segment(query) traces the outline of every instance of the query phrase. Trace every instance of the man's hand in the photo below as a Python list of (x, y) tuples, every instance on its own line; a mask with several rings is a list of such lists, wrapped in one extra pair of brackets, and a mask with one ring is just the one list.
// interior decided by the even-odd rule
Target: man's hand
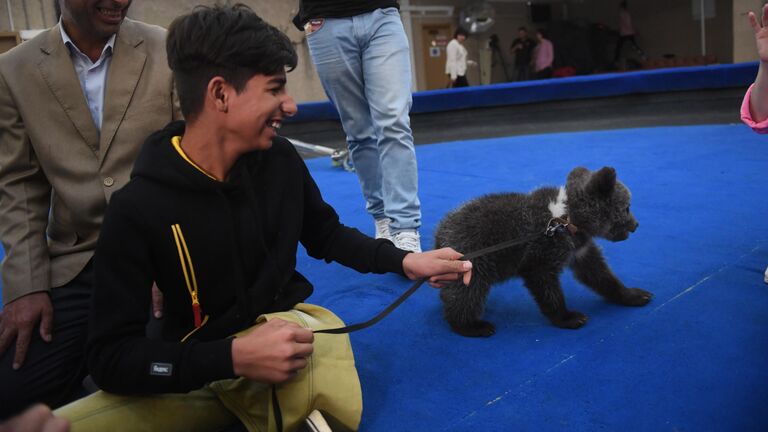
[(35, 326), (40, 322), (39, 332), (42, 339), (47, 342), (51, 342), (53, 325), (53, 309), (48, 292), (36, 292), (19, 298), (5, 305), (0, 323), (0, 354), (2, 356), (15, 339), (16, 347), (13, 365), (14, 370), (19, 369), (25, 360)]
[(298, 371), (307, 365), (307, 358), (312, 354), (314, 337), (313, 332), (294, 323), (278, 319), (274, 319), (257, 327), (247, 335), (235, 338), (232, 344), (232, 353), (233, 365), (235, 374), (260, 382), (271, 383), (281, 383), (295, 376)]
[(763, 6), (760, 22), (754, 12), (749, 12), (748, 16), (749, 16), (750, 23), (755, 33), (755, 36), (759, 57), (762, 62), (768, 63), (768, 4)]
[(0, 432), (66, 432), (70, 430), (69, 423), (66, 419), (59, 417), (55, 417), (51, 411), (47, 406), (41, 404), (37, 404), (18, 415), (10, 419), (5, 423), (0, 423)]
[(469, 285), (471, 277), (472, 263), (468, 261), (458, 261), (462, 254), (450, 248), (444, 248), (421, 253), (411, 253), (405, 256), (403, 263), (403, 269), (407, 277), (412, 280), (429, 277), (429, 283), (432, 287), (439, 288), (443, 287), (445, 282), (450, 281), (458, 280), (462, 277), (464, 285)]

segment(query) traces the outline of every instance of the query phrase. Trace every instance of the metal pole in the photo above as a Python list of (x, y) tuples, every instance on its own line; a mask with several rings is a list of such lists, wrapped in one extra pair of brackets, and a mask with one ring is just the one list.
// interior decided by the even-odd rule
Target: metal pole
[(28, 12), (27, 8), (27, 4), (26, 0), (22, 0), (22, 3), (25, 21), (26, 27), (26, 29), (30, 29), (31, 27), (30, 25)]
[(704, 11), (705, 4), (705, 0), (700, 0), (700, 16), (701, 38), (701, 55), (704, 56), (706, 55), (706, 40), (705, 19), (705, 9)]
[(8, 13), (10, 28), (11, 31), (15, 31), (15, 29), (12, 14), (12, 10), (10, 2), (10, 0), (6, 0), (6, 5)]
[(43, 0), (39, 0), (40, 10), (42, 19), (43, 27), (44, 28), (48, 28), (47, 20), (46, 16), (45, 9), (43, 2)]

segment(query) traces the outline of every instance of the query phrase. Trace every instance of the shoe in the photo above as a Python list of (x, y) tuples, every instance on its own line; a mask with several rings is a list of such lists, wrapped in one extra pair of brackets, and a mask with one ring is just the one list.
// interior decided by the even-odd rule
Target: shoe
[(392, 237), (392, 240), (396, 246), (400, 249), (405, 250), (412, 252), (418, 253), (422, 252), (420, 241), (420, 236), (417, 230), (406, 230), (395, 233)]
[(377, 239), (381, 238), (389, 240), (393, 240), (391, 235), (389, 226), (391, 222), (391, 219), (386, 217), (381, 219), (375, 219), (375, 238)]
[(768, 283), (768, 268), (766, 268), (764, 275), (764, 281), (767, 285)]
[(323, 416), (320, 411), (315, 410), (298, 426), (297, 432), (333, 432), (332, 430)]

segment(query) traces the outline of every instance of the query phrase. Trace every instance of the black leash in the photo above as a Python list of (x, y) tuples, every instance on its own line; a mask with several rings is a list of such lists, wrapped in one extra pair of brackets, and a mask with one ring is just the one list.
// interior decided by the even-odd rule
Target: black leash
[[(550, 237), (559, 232), (569, 231), (572, 235), (576, 232), (577, 228), (568, 222), (567, 217), (563, 218), (551, 218), (544, 231), (504, 242), (467, 254), (459, 258), (459, 260), (466, 261), (508, 248), (514, 246), (530, 242), (543, 234)], [(334, 334), (342, 334), (349, 333), (367, 328), (379, 322), (389, 314), (415, 292), (428, 278), (425, 277), (417, 281), (404, 293), (389, 306), (373, 318), (365, 322), (339, 328), (319, 330), (314, 330), (313, 333)], [(276, 425), (278, 431), (283, 432), (283, 421), (278, 399), (276, 385), (272, 385), (272, 393), (273, 413)]]
[[(503, 242), (465, 255), (458, 259), (464, 261), (473, 259), (517, 245), (527, 243), (542, 235), (551, 236), (566, 229), (572, 234), (576, 232), (576, 227), (565, 219), (559, 218), (552, 218), (548, 223), (546, 229), (542, 232), (532, 234), (519, 238)], [(343, 334), (353, 332), (367, 328), (379, 322), (389, 314), (415, 292), (428, 278), (423, 278), (416, 281), (411, 287), (384, 310), (370, 320), (360, 323), (338, 328), (318, 330), (313, 331), (313, 333), (331, 334)]]

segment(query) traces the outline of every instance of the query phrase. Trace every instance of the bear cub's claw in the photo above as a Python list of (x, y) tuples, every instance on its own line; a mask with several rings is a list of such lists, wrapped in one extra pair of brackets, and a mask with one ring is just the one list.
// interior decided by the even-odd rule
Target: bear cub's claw
[(488, 337), (495, 334), (495, 325), (490, 322), (482, 320), (478, 320), (468, 324), (460, 325), (452, 324), (451, 326), (454, 331), (462, 336), (473, 337)]
[(629, 306), (644, 306), (649, 303), (653, 296), (653, 294), (647, 291), (637, 288), (628, 288), (623, 290), (621, 296), (617, 302), (622, 305)]
[(550, 319), (553, 324), (558, 327), (568, 329), (577, 329), (581, 327), (588, 321), (588, 317), (584, 314), (579, 312), (573, 311), (569, 311), (561, 316), (555, 317), (551, 317)]

